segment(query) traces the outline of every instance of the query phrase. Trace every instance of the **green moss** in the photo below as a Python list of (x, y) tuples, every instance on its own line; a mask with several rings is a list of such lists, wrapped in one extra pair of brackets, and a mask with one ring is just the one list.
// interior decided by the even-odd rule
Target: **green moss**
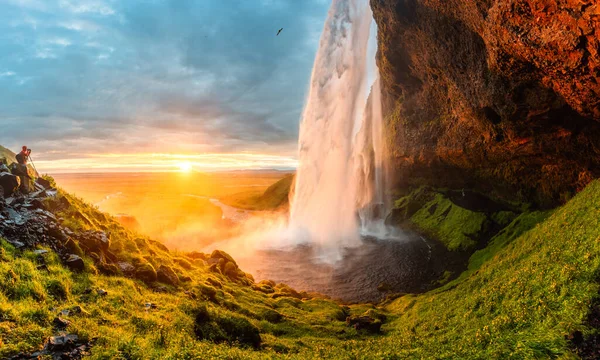
[(475, 252), (470, 259), (468, 269), (472, 271), (478, 269), (486, 262), (490, 260), (503, 248), (509, 243), (533, 228), (535, 226), (540, 223), (550, 215), (552, 211), (547, 211), (545, 212), (532, 212), (524, 213), (519, 216), (497, 234), (490, 242), (486, 248)]
[(450, 250), (468, 250), (474, 247), (477, 243), (477, 239), (480, 234), (485, 231), (489, 223), (487, 216), (483, 213), (473, 212), (458, 206), (453, 203), (441, 194), (436, 194), (434, 198), (412, 216), (411, 221), (420, 229), (430, 234), (436, 239), (440, 241)]

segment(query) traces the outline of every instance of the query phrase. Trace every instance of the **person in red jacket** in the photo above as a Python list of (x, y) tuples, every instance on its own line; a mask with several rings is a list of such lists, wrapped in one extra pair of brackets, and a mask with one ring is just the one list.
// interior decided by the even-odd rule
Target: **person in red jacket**
[(16, 156), (17, 162), (21, 165), (27, 165), (29, 158), (29, 157), (31, 153), (31, 149), (28, 149), (27, 146), (23, 146), (22, 149), (22, 151), (18, 154)]
[(31, 183), (33, 180), (28, 172), (28, 168), (27, 164), (31, 153), (31, 149), (28, 149), (27, 146), (23, 146), (21, 152), (16, 155), (16, 159), (18, 163), (17, 168), (17, 172), (12, 174), (19, 176), (21, 180), (21, 184), (20, 188), (22, 192), (26, 194), (31, 191)]

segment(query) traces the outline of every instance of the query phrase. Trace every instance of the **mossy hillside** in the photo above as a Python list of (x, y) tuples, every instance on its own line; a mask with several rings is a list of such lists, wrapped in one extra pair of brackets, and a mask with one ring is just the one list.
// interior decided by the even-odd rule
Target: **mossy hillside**
[(289, 195), (296, 175), (290, 174), (279, 180), (264, 191), (264, 193), (256, 192), (247, 192), (235, 194), (221, 199), (222, 202), (228, 205), (239, 208), (249, 210), (267, 211), (268, 210), (286, 210), (289, 206)]
[[(597, 273), (600, 269), (600, 182), (596, 181), (566, 205), (552, 213), (532, 213), (514, 221), (503, 234), (499, 234), (488, 249), (472, 258), (472, 268), (477, 269), (439, 289), (420, 296), (405, 296), (394, 301), (385, 308), (389, 311), (399, 315), (388, 327), (394, 333), (382, 342), (381, 351), (393, 353), (399, 357), (432, 358), (573, 358), (566, 337), (577, 329), (589, 334), (595, 331), (584, 324), (591, 303), (598, 293)], [(511, 242), (511, 230), (524, 233)], [(394, 345), (396, 350), (392, 350), (391, 337), (397, 341)]]
[[(71, 323), (67, 329), (85, 339), (97, 338), (90, 358), (169, 359), (216, 358), (239, 359), (285, 358), (296, 359), (319, 358), (392, 359), (411, 358), (467, 359), (488, 358), (575, 358), (566, 337), (577, 329), (587, 335), (596, 331), (585, 324), (590, 305), (600, 289), (596, 280), (600, 265), (600, 182), (594, 182), (562, 208), (550, 213), (524, 214), (515, 219), (490, 242), (490, 247), (474, 254), (469, 271), (441, 288), (422, 295), (406, 295), (375, 308), (371, 305), (357, 305), (346, 308), (326, 299), (298, 299), (292, 295), (277, 297), (248, 286), (243, 286), (218, 273), (210, 273), (206, 265), (194, 262), (191, 270), (186, 270), (193, 281), (158, 292), (143, 282), (118, 276), (106, 276), (89, 271), (77, 274), (66, 270), (52, 253), (47, 260), (49, 272), (36, 269), (37, 256), (30, 251), (20, 252), (3, 242), (1, 248), (0, 279), (4, 279), (0, 288), (0, 357), (39, 348), (46, 337), (54, 333), (50, 322), (58, 311), (79, 306), (85, 311), (67, 316)], [(385, 316), (382, 335), (368, 335), (347, 327), (341, 319), (348, 314)], [(205, 308), (214, 327), (208, 327), (212, 332), (224, 331), (222, 325), (239, 324), (234, 330), (225, 331), (224, 339), (199, 340), (195, 321), (199, 311)], [(255, 327), (261, 336), (261, 346), (255, 349), (251, 342)], [(282, 289), (286, 287), (261, 283), (257, 288)], [(107, 289), (106, 297), (86, 289)], [(156, 309), (145, 306), (150, 302), (157, 305)], [(166, 253), (164, 257), (183, 255)]]
[[(96, 339), (91, 358), (102, 359), (124, 358), (145, 359), (170, 359), (215, 357), (220, 358), (263, 358), (277, 354), (296, 354), (349, 339), (360, 341), (369, 337), (345, 326), (345, 316), (362, 314), (370, 310), (380, 312), (369, 305), (342, 307), (331, 300), (317, 299), (275, 298), (247, 286), (243, 287), (218, 274), (211, 273), (204, 267), (188, 273), (194, 280), (181, 288), (157, 292), (140, 281), (116, 276), (97, 275), (92, 272), (74, 273), (66, 270), (52, 252), (45, 256), (49, 271), (37, 270), (37, 256), (31, 251), (19, 252), (3, 240), (0, 267), (0, 337), (0, 357), (5, 357), (22, 351), (29, 352), (40, 348), (46, 338), (54, 334), (51, 321), (62, 311), (81, 307), (81, 311), (61, 316), (71, 322), (67, 330), (85, 340)], [(200, 312), (206, 313), (206, 321), (197, 321)], [(98, 294), (97, 289), (107, 290), (107, 295)], [(156, 309), (145, 304), (156, 304)]]
[[(62, 317), (70, 321), (67, 331), (76, 334), (83, 340), (96, 339), (91, 358), (109, 359), (118, 358), (146, 359), (214, 358), (262, 358), (280, 354), (295, 354), (343, 339), (361, 341), (370, 336), (346, 327), (345, 316), (360, 315), (375, 307), (369, 305), (346, 308), (328, 299), (314, 298), (312, 294), (297, 292), (285, 285), (269, 282), (254, 286), (235, 280), (218, 270), (212, 270), (204, 259), (209, 257), (205, 254), (189, 254), (170, 251), (161, 244), (128, 231), (112, 218), (77, 198), (60, 190), (57, 199), (46, 201), (46, 206), (62, 219), (62, 223), (73, 230), (101, 230), (111, 234), (109, 252), (120, 260), (130, 262), (136, 269), (134, 274), (123, 274), (117, 269), (112, 276), (107, 276), (94, 256), (94, 249), (80, 250), (86, 246), (73, 238), (69, 240), (78, 248), (86, 264), (85, 271), (78, 273), (67, 270), (51, 250), (43, 259), (32, 251), (19, 251), (3, 240), (0, 250), (0, 359), (21, 352), (32, 352), (41, 348), (49, 336), (56, 334), (51, 321), (63, 310), (84, 309)], [(170, 266), (182, 281), (176, 286), (154, 283), (155, 278), (139, 278), (137, 272), (152, 269), (152, 273), (163, 266)], [(198, 313), (204, 310), (208, 315), (206, 323), (197, 324)], [(215, 256), (234, 261), (228, 254), (216, 252)], [(45, 263), (49, 270), (37, 266)], [(106, 296), (97, 290), (107, 290)]]

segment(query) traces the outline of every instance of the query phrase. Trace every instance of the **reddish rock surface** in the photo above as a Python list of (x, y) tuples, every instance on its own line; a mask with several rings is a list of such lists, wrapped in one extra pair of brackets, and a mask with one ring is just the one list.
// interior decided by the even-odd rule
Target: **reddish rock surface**
[(398, 187), (414, 183), (427, 183), (438, 186), (475, 188), (499, 198), (531, 201), (543, 206), (551, 206), (564, 201), (600, 174), (600, 5), (588, 0), (370, 0), (379, 29), (379, 48), (378, 61), (382, 75), (390, 148), (397, 170)]

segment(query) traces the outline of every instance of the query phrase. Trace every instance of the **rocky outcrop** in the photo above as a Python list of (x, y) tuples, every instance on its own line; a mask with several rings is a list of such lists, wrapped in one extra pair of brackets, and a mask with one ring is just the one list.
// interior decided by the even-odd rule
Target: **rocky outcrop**
[(415, 183), (457, 188), (473, 188), (504, 199), (533, 201), (542, 206), (550, 206), (565, 200), (600, 174), (600, 6), (589, 0), (370, 0), (379, 29), (378, 63), (381, 71), (389, 147), (397, 173), (397, 186), (402, 187)]

